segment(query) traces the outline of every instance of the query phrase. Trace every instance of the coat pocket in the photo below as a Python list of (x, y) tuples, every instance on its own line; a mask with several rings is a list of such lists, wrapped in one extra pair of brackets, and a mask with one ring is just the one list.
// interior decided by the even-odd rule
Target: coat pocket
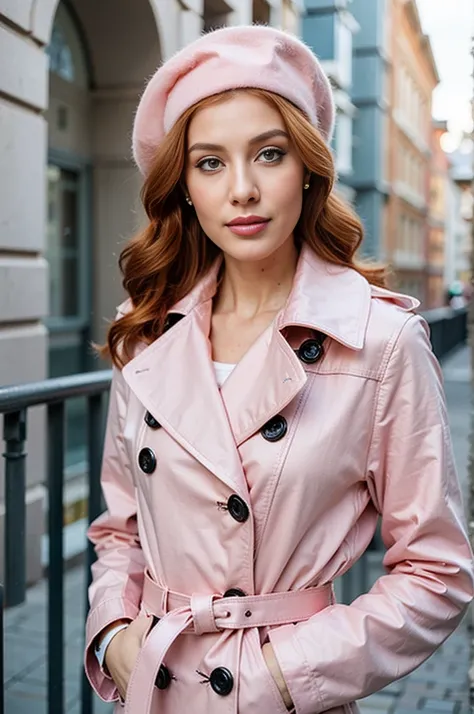
[(254, 628), (245, 630), (242, 642), (240, 662), (238, 703), (238, 714), (260, 714), (267, 712), (274, 714), (288, 714), (288, 710), (263, 656), (258, 629)]

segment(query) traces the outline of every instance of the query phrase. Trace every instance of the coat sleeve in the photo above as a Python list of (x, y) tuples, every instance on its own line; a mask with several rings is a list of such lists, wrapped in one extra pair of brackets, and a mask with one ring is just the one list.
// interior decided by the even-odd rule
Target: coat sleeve
[(412, 314), (406, 321), (386, 359), (387, 365), (378, 389), (372, 440), (368, 459), (367, 480), (374, 501), (382, 517), (382, 536), (386, 549), (384, 564), (387, 574), (379, 578), (371, 590), (349, 605), (335, 604), (303, 623), (277, 628), (270, 633), (270, 639), (295, 705), (296, 714), (316, 714), (367, 696), (410, 672), (427, 659), (458, 625), (473, 595), (473, 573), (472, 554), (465, 528), (460, 489), (455, 470), (440, 369), (431, 349), (424, 320)]
[(137, 527), (137, 508), (133, 478), (123, 439), (123, 419), (126, 409), (126, 386), (120, 371), (114, 367), (110, 394), (101, 477), (101, 482), (107, 508), (105, 512), (91, 524), (88, 535), (95, 547), (98, 558), (92, 567), (92, 583), (89, 590), (90, 609), (86, 624), (85, 669), (91, 685), (100, 697), (106, 701), (119, 700), (118, 691), (110, 677), (106, 676), (99, 666), (93, 650), (95, 638), (103, 628), (118, 619), (135, 619), (139, 612), (142, 592), (145, 564)]

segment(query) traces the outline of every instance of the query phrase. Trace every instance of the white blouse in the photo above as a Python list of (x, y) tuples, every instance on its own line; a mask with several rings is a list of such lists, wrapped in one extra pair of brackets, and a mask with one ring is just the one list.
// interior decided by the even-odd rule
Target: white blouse
[(234, 364), (223, 363), (214, 361), (213, 363), (215, 371), (216, 380), (220, 389), (224, 383), (234, 369), (236, 365)]

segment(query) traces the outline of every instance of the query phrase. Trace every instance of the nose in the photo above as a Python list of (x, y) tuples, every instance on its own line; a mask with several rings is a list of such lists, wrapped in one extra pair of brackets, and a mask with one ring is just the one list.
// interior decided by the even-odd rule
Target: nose
[(254, 174), (249, 166), (240, 166), (235, 168), (230, 177), (229, 196), (230, 202), (234, 205), (244, 205), (250, 202), (258, 202), (260, 195), (260, 191)]

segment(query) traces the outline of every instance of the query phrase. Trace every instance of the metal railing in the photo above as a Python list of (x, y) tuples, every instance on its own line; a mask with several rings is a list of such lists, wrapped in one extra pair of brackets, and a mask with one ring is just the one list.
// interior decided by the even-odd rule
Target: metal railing
[(468, 318), (468, 308), (454, 309), (446, 307), (423, 312), (423, 316), (430, 325), (432, 347), (435, 354), (439, 360), (444, 358), (458, 346), (467, 341), (468, 327), (467, 316)]
[[(48, 662), (48, 714), (64, 714), (64, 558), (62, 538), (65, 442), (65, 403), (72, 398), (83, 397), (87, 399), (88, 505), (88, 521), (95, 519), (102, 510), (100, 475), (104, 419), (103, 399), (110, 386), (112, 371), (106, 370), (17, 386), (0, 388), (0, 413), (4, 414), (3, 438), (5, 442), (5, 576), (4, 590), (0, 589), (7, 607), (24, 603), (26, 595), (26, 468), (27, 410), (32, 406), (47, 405), (48, 457), (47, 474), (48, 512), (47, 531), (49, 543), (47, 656)], [(452, 311), (449, 307), (424, 314), (430, 325), (433, 349), (440, 360), (456, 346), (465, 342), (467, 335), (467, 310)], [(367, 563), (363, 557), (344, 577), (342, 585), (343, 602), (348, 602), (364, 590), (367, 576)], [(81, 714), (93, 714), (93, 694), (86, 678), (82, 673), (81, 700)], [(91, 544), (83, 543), (87, 554), (85, 563), (87, 588), (90, 583), (92, 565), (95, 555)], [(0, 656), (0, 666), (3, 675), (3, 647)], [(0, 695), (0, 714), (3, 714), (3, 695)], [(3, 644), (3, 618), (0, 625)], [(85, 591), (86, 611), (88, 606)]]
[[(107, 370), (0, 389), (0, 413), (4, 413), (3, 437), (5, 444), (5, 578), (4, 594), (6, 607), (24, 603), (26, 595), (26, 470), (27, 408), (39, 405), (47, 405), (48, 453), (47, 481), (48, 501), (48, 517), (47, 528), (49, 544), (48, 575), (47, 680), (48, 714), (64, 714), (64, 592), (63, 505), (65, 439), (65, 402), (78, 396), (87, 398), (88, 444), (88, 519), (90, 523), (102, 511), (100, 480), (100, 470), (103, 436), (103, 396), (110, 387), (111, 371)], [(92, 691), (83, 673), (81, 685), (81, 714), (93, 714)], [(90, 583), (91, 566), (95, 556), (93, 548), (89, 542), (85, 562), (87, 588)], [(3, 713), (3, 694), (0, 710)], [(87, 608), (87, 591), (84, 593)]]
[[(4, 628), (3, 620), (4, 606), (4, 598), (3, 596), (4, 590), (2, 585), (0, 585), (0, 634), (1, 638), (0, 643), (0, 672), (1, 682), (4, 682), (4, 640), (3, 636)], [(2, 688), (2, 694), (0, 694), (0, 714), (4, 714), (4, 700), (3, 685)]]

